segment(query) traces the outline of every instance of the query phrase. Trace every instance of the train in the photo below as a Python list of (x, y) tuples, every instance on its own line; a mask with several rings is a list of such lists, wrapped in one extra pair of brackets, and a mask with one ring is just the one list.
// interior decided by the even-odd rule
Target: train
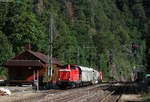
[(61, 88), (65, 88), (72, 87), (70, 88), (83, 86), (87, 85), (91, 85), (100, 83), (102, 80), (102, 72), (100, 72), (92, 68), (85, 67), (83, 66), (73, 65), (67, 64), (69, 65), (64, 65), (59, 71), (57, 85)]

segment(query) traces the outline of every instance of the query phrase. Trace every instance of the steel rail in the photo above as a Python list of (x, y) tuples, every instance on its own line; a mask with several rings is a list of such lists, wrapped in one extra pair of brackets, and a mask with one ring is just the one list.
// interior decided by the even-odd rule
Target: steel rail
[(103, 99), (98, 102), (103, 102), (107, 100), (105, 99), (108, 99), (111, 95), (112, 97), (112, 93), (113, 94), (117, 91), (112, 91), (112, 92), (106, 95), (106, 97), (105, 95)]

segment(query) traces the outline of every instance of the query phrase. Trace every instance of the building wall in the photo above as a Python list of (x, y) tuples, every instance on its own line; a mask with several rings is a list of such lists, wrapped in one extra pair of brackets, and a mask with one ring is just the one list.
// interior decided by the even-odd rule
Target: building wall
[(8, 68), (8, 76), (9, 80), (32, 80), (33, 71), (27, 68), (15, 67), (17, 68)]
[(59, 69), (62, 68), (57, 65), (54, 65), (53, 68), (55, 69), (53, 69), (52, 82), (55, 83), (57, 83), (55, 82), (59, 80), (58, 79)]
[[(27, 68), (29, 67), (14, 67), (12, 68), (8, 68), (8, 80), (20, 80), (29, 81), (33, 81), (34, 79), (34, 70), (32, 69)], [(45, 72), (45, 69), (43, 68), (39, 70), (39, 76), (42, 77), (42, 73)]]
[[(34, 74), (33, 69), (29, 69), (28, 67), (10, 67), (12, 68), (8, 68), (8, 80), (16, 80), (29, 81), (33, 81), (34, 79)], [(46, 66), (38, 70), (39, 72), (39, 80), (43, 82), (56, 82), (58, 79), (58, 74), (60, 68), (62, 68), (57, 65), (53, 65), (53, 71), (52, 71), (53, 73), (51, 78), (49, 77), (47, 73), (48, 73), (47, 70), (48, 72), (47, 68), (49, 67)]]

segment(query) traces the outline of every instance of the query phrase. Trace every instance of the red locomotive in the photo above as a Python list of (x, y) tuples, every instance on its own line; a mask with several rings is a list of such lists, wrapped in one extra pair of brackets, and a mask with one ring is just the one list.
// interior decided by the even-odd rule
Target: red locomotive
[(63, 68), (59, 70), (59, 76), (58, 80), (59, 79), (57, 83), (58, 86), (62, 88), (71, 87), (77, 87), (85, 85), (94, 84), (96, 84), (102, 80), (102, 72), (99, 72), (91, 68), (81, 66), (71, 65), (64, 65), (64, 67)]

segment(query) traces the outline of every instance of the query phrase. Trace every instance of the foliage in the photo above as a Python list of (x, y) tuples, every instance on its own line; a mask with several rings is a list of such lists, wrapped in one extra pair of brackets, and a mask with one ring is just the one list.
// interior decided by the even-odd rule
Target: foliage
[[(149, 34), (150, 23), (146, 21), (149, 19), (149, 7), (150, 3), (149, 0), (140, 0), (141, 3), (134, 2), (137, 0), (129, 1), (131, 0), (37, 0), (36, 2), (32, 2), (29, 0), (23, 0), (19, 2), (16, 0), (12, 1), (14, 2), (6, 3), (8, 5), (0, 4), (0, 5), (8, 7), (4, 8), (0, 8), (3, 10), (1, 20), (0, 30), (2, 31), (3, 36), (7, 38), (7, 42), (5, 43), (11, 46), (5, 49), (11, 48), (11, 52), (4, 52), (7, 54), (0, 53), (0, 55), (4, 61), (10, 57), (8, 56), (13, 56), (13, 53), (17, 54), (23, 50), (23, 46), (27, 43), (31, 43), (33, 46), (33, 50), (41, 51), (46, 54), (48, 53), (48, 39), (49, 23), (50, 15), (53, 15), (54, 19), (54, 44), (53, 42), (54, 51), (53, 53), (56, 58), (65, 64), (69, 63), (73, 64), (77, 64), (90, 67), (94, 67), (95, 69), (102, 70), (105, 76), (110, 77), (112, 76), (111, 70), (116, 69), (116, 76), (121, 76), (125, 79), (130, 79), (132, 72), (133, 67), (144, 66), (146, 65), (145, 55), (146, 45), (148, 40), (144, 38)], [(138, 46), (136, 56), (132, 53), (131, 43), (135, 42)], [(108, 64), (110, 53), (113, 57), (112, 65)]]
[[(13, 56), (12, 47), (12, 46), (8, 41), (7, 37), (0, 31), (0, 40), (1, 38), (0, 43), (0, 47), (1, 45), (0, 50), (0, 64), (1, 65), (8, 59)], [(5, 71), (0, 65), (0, 75), (1, 79), (3, 77), (4, 78), (6, 74), (5, 75)]]
[(16, 1), (13, 2), (9, 4), (9, 5), (7, 13), (7, 21), (5, 21), (5, 25), (3, 27), (3, 33), (5, 33), (8, 37), (8, 39), (13, 46), (13, 50), (16, 54), (21, 53), (19, 52), (23, 50), (22, 47), (27, 43), (32, 43), (33, 47), (33, 49), (40, 50), (44, 49), (42, 45), (44, 45), (46, 36), (44, 33), (44, 27), (40, 23), (35, 15), (30, 9), (30, 6), (28, 1), (24, 0), (19, 3)]

